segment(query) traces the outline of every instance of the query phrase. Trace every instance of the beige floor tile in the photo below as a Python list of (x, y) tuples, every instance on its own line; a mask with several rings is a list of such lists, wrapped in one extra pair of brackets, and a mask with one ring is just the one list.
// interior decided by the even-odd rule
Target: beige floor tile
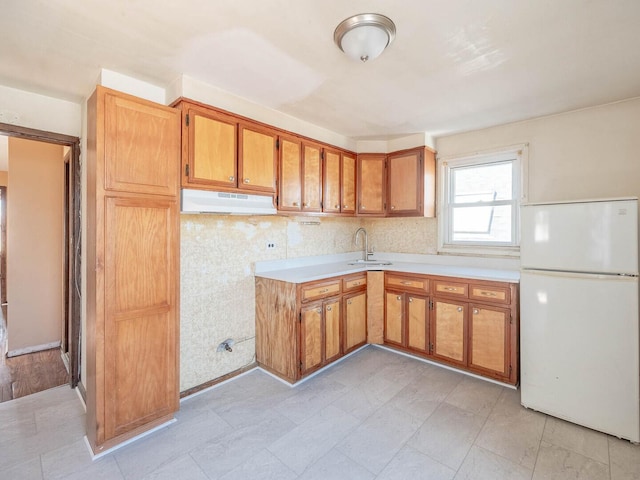
[(609, 466), (589, 458), (567, 449), (550, 444), (542, 441), (534, 471), (533, 480), (563, 480), (567, 479), (584, 480), (609, 480)]
[(636, 445), (632, 444), (628, 441), (610, 437), (608, 437), (611, 475), (611, 480), (636, 480), (640, 479), (640, 445)]
[(0, 470), (0, 478), (4, 479), (19, 480), (42, 480), (43, 478), (39, 456), (27, 461), (16, 465), (5, 470)]
[(187, 454), (185, 454), (159, 468), (143, 477), (143, 480), (178, 480), (182, 479), (189, 480), (208, 480), (208, 478), (192, 458)]
[(526, 409), (519, 404), (519, 395), (510, 390), (505, 389), (493, 410), (476, 441), (476, 445), (508, 459), (529, 469), (533, 469), (536, 459), (546, 420), (546, 415)]
[(408, 445), (427, 455), (441, 463), (455, 470), (459, 468), (486, 420), (482, 417), (445, 403), (442, 403), (438, 408), (424, 423), (416, 433), (409, 441)]
[(480, 416), (487, 417), (495, 406), (499, 398), (504, 387), (488, 382), (471, 377), (465, 377), (445, 399), (447, 403)]
[(543, 436), (543, 441), (558, 446), (568, 449), (602, 463), (609, 464), (609, 456), (607, 435), (578, 425), (549, 416), (547, 419)]
[(374, 475), (361, 465), (351, 459), (337, 450), (333, 449), (306, 470), (302, 475), (300, 475), (299, 480), (342, 480), (346, 479), (353, 480), (370, 480), (374, 478)]
[(377, 474), (381, 471), (396, 453), (416, 431), (421, 423), (410, 415), (392, 406), (385, 405), (368, 418), (338, 445), (337, 449), (366, 468), (373, 473)]
[(410, 447), (406, 446), (396, 454), (376, 479), (381, 480), (401, 480), (425, 478), (431, 480), (450, 480), (454, 478), (455, 471), (418, 451)]
[(532, 470), (511, 461), (505, 458), (476, 446), (473, 446), (466, 457), (454, 480), (530, 480), (532, 475)]
[(275, 456), (267, 450), (261, 450), (258, 454), (222, 477), (222, 480), (295, 480), (298, 476), (285, 465)]

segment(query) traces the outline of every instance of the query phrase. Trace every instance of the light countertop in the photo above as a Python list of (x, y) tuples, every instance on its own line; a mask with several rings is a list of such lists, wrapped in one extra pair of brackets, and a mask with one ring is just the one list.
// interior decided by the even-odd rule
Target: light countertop
[(256, 263), (255, 276), (293, 283), (301, 283), (356, 273), (369, 270), (386, 271), (444, 276), (514, 283), (518, 283), (520, 278), (519, 263), (518, 259), (494, 259), (479, 257), (473, 257), (376, 253), (372, 259), (391, 262), (391, 265), (348, 265), (362, 256), (360, 252), (346, 254), (299, 258)]

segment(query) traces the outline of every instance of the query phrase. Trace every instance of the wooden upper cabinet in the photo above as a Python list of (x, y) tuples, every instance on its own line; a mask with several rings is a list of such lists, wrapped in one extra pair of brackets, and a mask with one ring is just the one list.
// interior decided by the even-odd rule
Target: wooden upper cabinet
[(385, 203), (386, 194), (385, 181), (385, 174), (386, 154), (359, 154), (357, 158), (358, 165), (357, 170), (358, 181), (357, 182), (358, 200), (357, 211), (358, 215), (384, 216), (386, 208)]
[(323, 211), (327, 213), (341, 213), (341, 173), (342, 157), (339, 151), (324, 148), (323, 181)]
[(176, 196), (178, 192), (178, 165), (176, 161), (180, 154), (180, 140), (179, 135), (180, 111), (173, 108), (138, 101), (134, 97), (123, 96), (105, 91), (104, 98), (104, 134), (106, 140), (103, 145), (105, 158), (104, 165), (104, 190)]
[(301, 165), (302, 145), (299, 139), (292, 137), (282, 137), (281, 135), (279, 152), (280, 156), (279, 169), (279, 192), (278, 209), (282, 211), (300, 211), (302, 204), (302, 176)]
[(268, 193), (275, 193), (276, 189), (277, 149), (278, 136), (276, 131), (267, 128), (259, 125), (247, 122), (239, 122), (238, 174), (238, 185), (239, 189)]
[(421, 147), (392, 153), (388, 155), (387, 162), (388, 204), (387, 215), (392, 216), (426, 216), (431, 217), (435, 215), (435, 153), (426, 147)]
[(356, 174), (357, 164), (355, 155), (343, 153), (342, 158), (341, 195), (342, 199), (341, 208), (341, 212), (345, 214), (355, 214), (356, 210)]
[(423, 185), (422, 178), (422, 149), (413, 149), (413, 150), (391, 154), (387, 157), (388, 179), (388, 215), (393, 216), (414, 216), (422, 214), (422, 189)]
[(322, 212), (322, 145), (302, 141), (302, 176), (303, 180), (302, 197), (302, 211), (313, 212)]
[(183, 127), (186, 131), (188, 153), (187, 158), (183, 160), (183, 186), (219, 186), (233, 188), (237, 187), (237, 121), (232, 117), (219, 113), (193, 107), (187, 110), (189, 121), (187, 126), (186, 119)]

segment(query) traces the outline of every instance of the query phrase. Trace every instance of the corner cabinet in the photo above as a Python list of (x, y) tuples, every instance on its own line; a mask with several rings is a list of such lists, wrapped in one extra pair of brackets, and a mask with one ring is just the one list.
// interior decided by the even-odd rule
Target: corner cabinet
[(435, 155), (433, 151), (425, 147), (391, 153), (387, 157), (387, 216), (422, 216), (431, 217), (435, 216)]
[(256, 276), (256, 360), (260, 366), (288, 381), (293, 383), (316, 371), (366, 343), (366, 272), (299, 284), (290, 283)]
[(87, 151), (87, 340), (87, 437), (95, 454), (170, 420), (179, 407), (178, 369), (179, 233), (178, 199), (180, 154), (180, 111), (104, 88), (99, 86), (88, 102)]
[(517, 284), (458, 278), (385, 272), (385, 302), (384, 343), (389, 346), (410, 352), (434, 361), (443, 363), (510, 384), (516, 384), (518, 380), (519, 333)]

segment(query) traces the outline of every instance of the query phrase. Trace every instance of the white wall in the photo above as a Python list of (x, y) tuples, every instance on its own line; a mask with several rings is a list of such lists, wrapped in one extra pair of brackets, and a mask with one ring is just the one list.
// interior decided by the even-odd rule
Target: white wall
[(640, 156), (639, 152), (640, 124), (640, 97), (629, 100), (582, 110), (438, 138), (435, 142), (439, 157), (449, 157), (516, 144), (529, 143), (529, 171), (528, 186), (530, 202), (630, 196), (640, 196)]
[(24, 91), (0, 85), (0, 113), (2, 113), (1, 122), (50, 132), (80, 137), (82, 123), (81, 104)]

